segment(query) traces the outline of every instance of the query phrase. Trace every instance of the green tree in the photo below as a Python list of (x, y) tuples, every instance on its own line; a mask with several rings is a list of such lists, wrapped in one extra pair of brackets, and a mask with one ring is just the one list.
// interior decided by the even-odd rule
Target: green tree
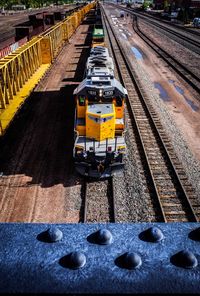
[[(41, 7), (45, 4), (48, 5), (55, 2), (53, 1), (55, 0), (0, 0), (0, 7), (5, 7), (7, 9), (11, 9), (12, 5), (21, 4), (25, 5), (27, 7), (25, 8), (34, 7)], [(59, 2), (58, 0), (57, 2)]]
[(149, 1), (148, 0), (144, 0), (144, 2), (142, 6), (143, 9), (145, 9), (149, 7)]

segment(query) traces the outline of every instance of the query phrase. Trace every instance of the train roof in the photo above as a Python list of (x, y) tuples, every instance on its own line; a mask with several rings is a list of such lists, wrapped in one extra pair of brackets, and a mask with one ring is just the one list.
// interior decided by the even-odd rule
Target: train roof
[(91, 49), (89, 58), (87, 60), (86, 68), (88, 69), (94, 67), (107, 67), (113, 71), (114, 71), (114, 65), (113, 60), (109, 55), (108, 49), (105, 47), (101, 46), (97, 46), (97, 47)]
[(90, 57), (100, 55), (105, 56), (109, 56), (108, 49), (104, 50), (105, 49), (98, 47), (99, 48), (95, 49), (97, 47), (95, 47), (91, 50), (90, 55)]
[(111, 70), (113, 71), (114, 70), (114, 66), (112, 58), (108, 57), (100, 56), (92, 56), (94, 57), (89, 57), (87, 61), (86, 67), (89, 71), (89, 68), (94, 68), (92, 67), (96, 68), (102, 67), (101, 68), (107, 67)]
[(87, 78), (96, 77), (94, 76), (101, 77), (99, 76), (103, 77), (107, 77), (114, 78), (114, 74), (113, 70), (105, 66), (106, 67), (93, 67), (89, 68), (87, 74)]
[(93, 76), (89, 79), (87, 78), (82, 81), (79, 85), (74, 91), (74, 95), (81, 95), (90, 97), (99, 96), (100, 90), (103, 92), (103, 97), (125, 97), (126, 94), (127, 96), (127, 91), (122, 85), (119, 81), (114, 78), (103, 76), (105, 77), (99, 77)]

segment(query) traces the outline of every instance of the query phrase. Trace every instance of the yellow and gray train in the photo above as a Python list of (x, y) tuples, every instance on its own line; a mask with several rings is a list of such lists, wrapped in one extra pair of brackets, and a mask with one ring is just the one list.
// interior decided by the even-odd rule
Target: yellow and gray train
[(79, 85), (74, 92), (76, 103), (75, 126), (75, 140), (73, 153), (76, 169), (81, 175), (96, 178), (106, 178), (112, 176), (115, 172), (123, 169), (124, 165), (123, 160), (123, 156), (126, 152), (126, 146), (124, 134), (125, 130), (125, 99), (127, 95), (127, 91), (114, 76), (114, 66), (112, 58), (109, 55), (108, 50), (104, 45), (99, 27), (97, 28), (100, 35), (99, 42), (94, 27), (94, 33), (96, 36), (93, 40), (92, 48), (86, 66), (86, 77)]

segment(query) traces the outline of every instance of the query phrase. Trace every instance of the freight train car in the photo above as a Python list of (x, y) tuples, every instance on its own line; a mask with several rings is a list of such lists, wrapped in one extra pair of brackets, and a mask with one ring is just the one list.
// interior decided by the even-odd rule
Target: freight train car
[(73, 153), (76, 170), (82, 175), (97, 178), (104, 178), (112, 176), (117, 171), (122, 170), (124, 165), (123, 160), (123, 156), (126, 151), (126, 146), (124, 134), (125, 130), (125, 120), (124, 115), (125, 99), (127, 95), (127, 91), (114, 76), (114, 66), (112, 58), (109, 55), (108, 49), (101, 44), (105, 41), (100, 37), (93, 40), (93, 46), (86, 64), (86, 77), (75, 90), (74, 93), (76, 103), (75, 126), (75, 141)]
[(95, 13), (96, 19), (94, 26), (93, 33), (93, 41), (92, 45), (94, 46), (99, 45), (104, 46), (104, 32), (101, 16), (101, 11), (98, 5)]

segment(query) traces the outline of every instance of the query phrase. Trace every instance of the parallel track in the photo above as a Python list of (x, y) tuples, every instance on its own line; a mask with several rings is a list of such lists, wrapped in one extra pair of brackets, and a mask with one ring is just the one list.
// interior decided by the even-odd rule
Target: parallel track
[(121, 68), (117, 67), (123, 82), (128, 92), (129, 95), (127, 103), (130, 114), (138, 133), (140, 144), (148, 169), (149, 182), (152, 190), (159, 206), (163, 221), (168, 222), (191, 221), (199, 221), (200, 215), (200, 208), (196, 200), (195, 192), (189, 182), (182, 166), (179, 162), (177, 157), (168, 138), (165, 133), (156, 113), (155, 113), (152, 105), (141, 86), (140, 79), (132, 74), (134, 70), (131, 65), (122, 46), (117, 38), (113, 29), (112, 28), (104, 11), (103, 10), (104, 19), (116, 63)]
[(152, 25), (162, 30), (171, 34), (172, 35), (177, 37), (185, 42), (187, 42), (187, 44), (183, 44), (188, 48), (191, 49), (191, 45), (193, 45), (193, 51), (197, 53), (198, 54), (200, 54), (200, 40), (191, 38), (188, 36), (186, 36), (175, 30), (174, 29), (175, 28), (179, 29), (179, 31), (182, 30), (182, 32), (187, 33), (194, 35), (199, 36), (198, 32), (197, 31), (195, 35), (194, 32), (195, 31), (189, 31), (184, 28), (183, 28), (176, 26), (173, 25), (173, 29), (173, 30), (169, 28), (170, 24), (172, 28), (172, 24), (168, 23), (166, 23), (166, 25), (161, 24), (161, 23), (158, 18), (154, 18), (154, 21), (152, 17), (139, 13), (128, 8), (123, 8), (119, 6), (116, 6), (121, 9), (135, 16), (137, 16)]
[[(13, 30), (10, 30), (6, 31), (2, 33), (0, 33), (0, 43), (4, 43), (3, 42), (15, 37), (15, 31)], [(5, 46), (1, 47), (3, 48), (7, 46)], [(6, 45), (8, 46), (9, 44)]]
[(200, 80), (199, 76), (198, 76), (172, 56), (166, 51), (158, 45), (141, 31), (138, 26), (137, 19), (133, 22), (133, 27), (135, 31), (145, 42), (146, 43), (160, 56), (161, 56), (164, 61), (172, 68), (191, 86), (199, 93), (200, 93)]
[[(135, 18), (133, 24), (133, 28), (135, 31), (145, 43), (149, 46), (160, 56), (161, 56), (164, 61), (180, 76), (195, 90), (199, 93), (200, 93), (200, 77), (193, 72), (192, 70), (185, 66), (174, 57), (171, 55), (160, 46), (157, 44), (150, 38), (143, 33), (140, 29), (138, 25), (137, 17), (135, 15), (131, 10), (125, 8), (124, 10), (130, 12)], [(200, 46), (200, 43), (198, 43), (198, 46)]]
[(149, 15), (146, 13), (136, 11), (132, 10), (130, 11), (135, 13), (135, 12), (140, 15), (142, 15), (149, 19), (154, 19), (162, 23), (166, 23), (168, 26), (175, 27), (184, 32), (189, 33), (196, 36), (200, 36), (200, 33), (197, 28), (195, 29), (191, 29), (187, 27), (182, 26), (173, 22), (174, 23), (169, 22), (171, 21), (165, 20), (163, 18), (155, 16), (151, 14)]
[(82, 219), (84, 223), (91, 222), (115, 222), (115, 203), (113, 185), (113, 180), (114, 179), (110, 178), (109, 179), (102, 181), (103, 180), (97, 181), (90, 181), (86, 179), (84, 180), (82, 192), (82, 197), (84, 201), (83, 210), (83, 219)]
[[(184, 41), (184, 43), (185, 47), (186, 47), (196, 53), (196, 54), (200, 55), (200, 42), (189, 37), (190, 36), (185, 36), (176, 31), (170, 29), (165, 26), (162, 25), (157, 22), (156, 23), (147, 19), (149, 20), (144, 20), (157, 28), (161, 29), (162, 31), (167, 32), (174, 36), (178, 37), (180, 40)], [(190, 46), (192, 45), (193, 47)], [(177, 39), (176, 40), (177, 42)], [(188, 43), (185, 43), (186, 42)]]

